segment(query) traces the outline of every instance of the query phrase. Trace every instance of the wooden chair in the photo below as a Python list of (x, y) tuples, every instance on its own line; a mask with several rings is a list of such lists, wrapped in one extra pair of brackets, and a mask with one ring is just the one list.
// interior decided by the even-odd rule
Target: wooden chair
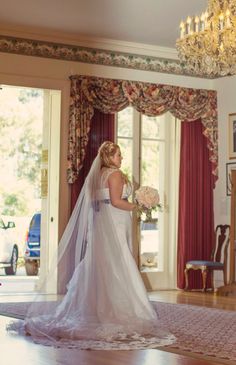
[(185, 272), (185, 290), (188, 290), (188, 274), (189, 270), (201, 270), (202, 276), (203, 287), (203, 291), (206, 291), (206, 287), (208, 271), (211, 275), (212, 289), (214, 289), (213, 280), (213, 274), (214, 270), (223, 270), (224, 283), (226, 286), (227, 282), (227, 268), (228, 248), (230, 237), (230, 225), (217, 225), (215, 232), (216, 238), (216, 244), (213, 250), (211, 260), (209, 261), (202, 260), (198, 260), (188, 261), (186, 264), (184, 274)]

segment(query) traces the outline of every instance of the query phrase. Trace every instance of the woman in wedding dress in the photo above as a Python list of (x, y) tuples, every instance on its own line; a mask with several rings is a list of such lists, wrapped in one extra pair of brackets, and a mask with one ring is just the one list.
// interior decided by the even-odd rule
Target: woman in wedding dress
[[(59, 245), (59, 267), (62, 267), (63, 257), (68, 254), (68, 250), (74, 249), (73, 255), (75, 262), (75, 268), (68, 285), (66, 294), (61, 301), (52, 307), (46, 305), (40, 306), (35, 303), (30, 309), (27, 317), (23, 322), (24, 333), (30, 334), (35, 342), (59, 347), (68, 346), (83, 349), (135, 349), (154, 348), (170, 344), (175, 341), (175, 337), (159, 325), (158, 315), (152, 306), (148, 299), (146, 291), (132, 254), (131, 219), (131, 212), (135, 211), (136, 205), (127, 201), (131, 191), (131, 185), (120, 169), (122, 158), (119, 146), (108, 140), (102, 144), (89, 172), (69, 222)], [(64, 280), (63, 272), (67, 271), (65, 266), (58, 274)]]

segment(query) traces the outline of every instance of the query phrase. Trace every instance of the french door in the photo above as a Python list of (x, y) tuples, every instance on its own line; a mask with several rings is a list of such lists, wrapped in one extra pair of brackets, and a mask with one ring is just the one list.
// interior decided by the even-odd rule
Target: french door
[[(56, 90), (44, 90), (44, 102), (43, 125), (42, 151), (41, 160), (41, 242), (40, 265), (40, 275), (35, 290), (42, 290), (47, 293), (57, 293), (57, 271), (55, 270), (53, 274), (54, 278), (50, 277), (50, 286), (45, 280), (50, 270), (50, 266), (57, 254), (58, 239), (59, 205), (59, 175), (60, 153), (60, 123), (61, 117), (60, 113), (61, 107), (61, 92)], [(46, 283), (47, 284), (42, 286), (42, 283)]]
[[(133, 184), (134, 190), (140, 186), (150, 186), (158, 189), (162, 207), (161, 211), (153, 212), (153, 220), (150, 222), (141, 221), (139, 225), (137, 221), (134, 217), (134, 254), (145, 284), (148, 290), (176, 288), (176, 236), (178, 197), (179, 148), (179, 121), (174, 118), (170, 113), (157, 117), (149, 117), (141, 114), (130, 106), (117, 114), (116, 123), (116, 138), (117, 142), (120, 146), (123, 157), (122, 167), (124, 171), (129, 177)], [(139, 230), (138, 235), (135, 234)]]
[[(0, 167), (4, 173), (0, 177), (0, 213), (4, 220), (13, 222), (15, 227), (6, 231), (9, 236), (9, 242), (16, 244), (18, 256), (17, 269), (15, 275), (4, 275), (4, 269), (0, 264), (0, 271), (2, 287), (0, 292), (33, 292), (40, 289), (45, 277), (49, 271), (52, 259), (56, 256), (58, 241), (59, 189), (60, 134), (61, 116), (61, 91), (2, 84), (0, 90), (0, 107), (1, 133), (0, 154), (1, 158)], [(41, 221), (37, 227), (37, 237), (35, 232), (30, 246), (26, 244), (31, 224), (36, 216), (40, 216)], [(45, 291), (56, 292), (56, 275), (53, 284)], [(26, 270), (26, 260), (28, 265)]]

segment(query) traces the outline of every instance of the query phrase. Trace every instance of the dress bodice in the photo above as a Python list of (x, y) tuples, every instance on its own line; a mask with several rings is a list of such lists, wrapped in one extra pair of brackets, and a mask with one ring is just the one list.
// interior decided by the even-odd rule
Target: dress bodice
[[(112, 173), (116, 171), (119, 171), (119, 169), (115, 168), (108, 168), (102, 173), (101, 178), (101, 190), (100, 188), (97, 192), (97, 199), (100, 200), (106, 199), (110, 199), (109, 188), (105, 185), (107, 184), (107, 180)], [(131, 184), (124, 184), (121, 198), (124, 199), (128, 198), (131, 194), (132, 192), (132, 188)]]
[[(104, 188), (106, 187), (99, 189), (97, 192), (97, 199), (100, 200), (106, 199), (110, 199), (109, 188)], [(128, 198), (131, 194), (132, 193), (132, 189), (131, 185), (125, 184), (124, 184), (121, 198), (124, 199)]]

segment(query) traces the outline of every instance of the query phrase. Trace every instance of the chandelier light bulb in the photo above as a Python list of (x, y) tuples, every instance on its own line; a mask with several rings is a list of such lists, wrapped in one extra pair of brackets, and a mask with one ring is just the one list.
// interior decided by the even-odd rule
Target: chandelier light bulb
[(222, 12), (219, 16), (219, 30), (222, 31), (224, 27), (224, 15)]
[(226, 27), (229, 28), (231, 27), (230, 10), (228, 9), (227, 9), (225, 14), (226, 16)]
[(205, 29), (209, 27), (208, 16), (209, 16), (207, 10), (204, 15), (205, 21)]
[(199, 24), (200, 20), (198, 16), (196, 16), (194, 21), (195, 25), (194, 31), (197, 32), (199, 32)]
[(185, 35), (185, 28), (186, 26), (184, 22), (182, 21), (180, 24), (180, 38), (183, 38)]
[(200, 19), (201, 20), (200, 23), (200, 27), (201, 31), (204, 31), (205, 29), (205, 16), (203, 12)]

